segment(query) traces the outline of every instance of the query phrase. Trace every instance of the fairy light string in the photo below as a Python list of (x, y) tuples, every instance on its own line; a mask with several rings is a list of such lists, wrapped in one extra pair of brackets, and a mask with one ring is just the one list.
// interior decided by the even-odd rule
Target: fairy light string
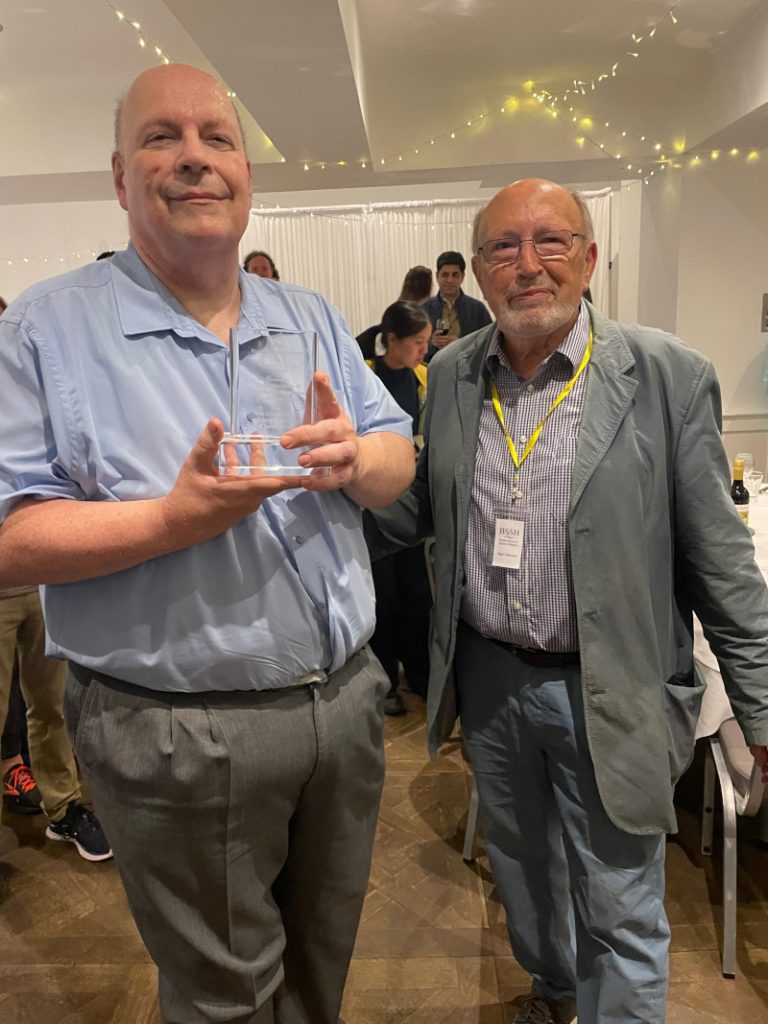
[[(588, 146), (598, 154), (622, 165), (621, 170), (648, 183), (657, 171), (687, 167), (695, 168), (724, 156), (743, 158), (748, 164), (759, 160), (766, 146), (741, 149), (709, 150), (705, 147), (693, 147), (687, 151), (681, 142), (668, 143), (585, 111), (577, 101), (599, 90), (603, 84), (616, 78), (624, 66), (642, 58), (651, 42), (663, 28), (678, 25), (680, 19), (677, 13), (681, 0), (676, 0), (657, 20), (641, 30), (631, 32), (622, 54), (586, 79), (572, 79), (568, 86), (555, 92), (537, 85), (530, 79), (523, 85), (528, 95), (524, 100), (513, 97), (444, 131), (437, 133), (406, 149), (381, 156), (374, 162), (367, 156), (356, 161), (299, 160), (305, 172), (354, 166), (364, 171), (370, 167), (384, 168), (408, 162), (413, 170), (412, 159), (438, 145), (447, 144), (479, 125), (518, 113), (524, 105), (533, 110), (537, 104), (554, 120), (573, 127), (573, 143), (580, 148)], [(173, 56), (148, 35), (141, 23), (109, 0), (104, 0), (119, 21), (133, 32), (138, 45), (153, 52), (160, 63), (173, 63)], [(651, 151), (639, 156), (626, 152), (632, 144), (651, 147)], [(227, 87), (227, 95), (234, 100), (238, 95)]]

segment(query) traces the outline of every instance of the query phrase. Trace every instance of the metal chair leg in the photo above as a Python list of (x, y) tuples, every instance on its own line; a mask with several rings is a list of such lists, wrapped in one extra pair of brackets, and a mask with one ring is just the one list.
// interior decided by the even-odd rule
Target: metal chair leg
[(715, 775), (715, 766), (710, 745), (708, 745), (705, 760), (705, 770), (702, 817), (701, 851), (703, 855), (711, 856), (713, 843), (714, 821)]
[(737, 908), (736, 895), (737, 873), (737, 819), (733, 786), (718, 740), (712, 740), (712, 751), (720, 785), (723, 810), (723, 943), (722, 974), (728, 978), (734, 978), (736, 971), (736, 947)]
[(479, 798), (476, 784), (473, 778), (473, 786), (469, 804), (468, 814), (462, 854), (464, 860), (469, 863), (475, 861), (475, 849), (477, 832), (479, 808)]

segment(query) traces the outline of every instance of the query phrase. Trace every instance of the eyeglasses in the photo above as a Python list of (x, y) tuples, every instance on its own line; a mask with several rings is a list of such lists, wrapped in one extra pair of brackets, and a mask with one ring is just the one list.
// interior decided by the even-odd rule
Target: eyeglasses
[(535, 233), (531, 238), (521, 239), (515, 236), (488, 240), (476, 250), (486, 263), (495, 264), (515, 262), (520, 258), (522, 245), (529, 242), (533, 245), (534, 250), (540, 259), (551, 259), (565, 256), (572, 248), (574, 239), (578, 237), (586, 239), (586, 235), (565, 230), (543, 230)]

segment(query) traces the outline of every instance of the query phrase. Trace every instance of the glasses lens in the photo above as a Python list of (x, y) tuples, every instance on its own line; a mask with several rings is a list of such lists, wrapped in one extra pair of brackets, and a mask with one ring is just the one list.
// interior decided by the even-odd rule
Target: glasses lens
[(491, 240), (485, 243), (482, 247), (482, 255), (487, 262), (493, 263), (511, 261), (515, 261), (518, 257), (520, 249), (520, 240), (514, 236), (508, 238)]
[(536, 253), (542, 258), (549, 258), (562, 256), (568, 253), (572, 247), (574, 234), (567, 230), (559, 230), (555, 229), (537, 232), (532, 239), (521, 239), (515, 236), (487, 241), (481, 248), (482, 255), (486, 262), (494, 263), (515, 262), (519, 257), (523, 241), (532, 243)]
[(550, 230), (535, 233), (533, 241), (536, 252), (542, 257), (550, 257), (564, 255), (572, 248), (573, 235), (570, 231), (562, 230)]

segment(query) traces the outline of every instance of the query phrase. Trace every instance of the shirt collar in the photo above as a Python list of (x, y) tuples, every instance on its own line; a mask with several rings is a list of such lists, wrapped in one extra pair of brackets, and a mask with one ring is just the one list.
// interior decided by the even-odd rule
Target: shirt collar
[[(181, 337), (194, 337), (221, 345), (221, 340), (192, 317), (142, 260), (131, 243), (125, 251), (117, 253), (110, 261), (111, 275), (121, 327), (128, 338), (170, 330)], [(238, 328), (241, 341), (265, 335), (271, 331), (295, 331), (298, 327), (271, 293), (262, 294), (264, 290), (257, 275), (249, 275), (241, 268), (239, 272), (241, 295), (241, 306)]]
[[(582, 299), (580, 305), (579, 312), (574, 326), (560, 344), (540, 365), (535, 376), (539, 375), (554, 357), (566, 359), (572, 374), (579, 365), (586, 351), (591, 323), (587, 306)], [(501, 345), (501, 335), (497, 326), (485, 359), (492, 369), (499, 362), (513, 373)]]

